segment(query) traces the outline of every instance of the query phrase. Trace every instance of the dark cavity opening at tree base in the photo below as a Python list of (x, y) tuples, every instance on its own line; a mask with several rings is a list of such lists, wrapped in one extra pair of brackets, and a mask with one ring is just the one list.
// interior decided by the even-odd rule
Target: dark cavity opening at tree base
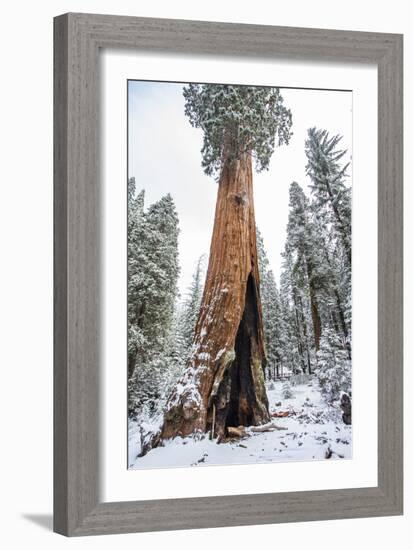
[(246, 287), (245, 308), (237, 332), (235, 343), (235, 359), (225, 373), (220, 385), (209, 416), (211, 420), (207, 429), (212, 432), (212, 437), (224, 438), (228, 427), (249, 426), (256, 425), (268, 420), (268, 403), (265, 395), (265, 403), (259, 404), (256, 397), (256, 389), (252, 370), (254, 363), (258, 363), (264, 375), (265, 357), (261, 357), (258, 345), (257, 319), (258, 313), (256, 284), (250, 272)]

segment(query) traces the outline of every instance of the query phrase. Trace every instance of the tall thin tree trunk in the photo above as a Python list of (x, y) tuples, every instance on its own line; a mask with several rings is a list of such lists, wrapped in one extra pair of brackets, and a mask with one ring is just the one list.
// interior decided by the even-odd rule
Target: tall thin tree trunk
[(313, 273), (314, 271), (313, 262), (311, 258), (311, 252), (305, 247), (305, 253), (307, 273), (308, 283), (309, 288), (310, 306), (312, 319), (314, 338), (315, 349), (317, 353), (319, 351), (321, 335), (322, 335), (322, 328), (318, 305), (317, 298), (317, 293), (314, 287)]
[(348, 234), (339, 211), (337, 205), (336, 201), (327, 177), (326, 178), (326, 186), (331, 206), (333, 210), (336, 221), (336, 226), (340, 235), (345, 252), (349, 266), (351, 267), (352, 260), (351, 241), (351, 236)]
[[(332, 282), (333, 292), (340, 321), (342, 333), (346, 342), (346, 346), (348, 357), (351, 361), (351, 343), (348, 338), (348, 328), (345, 319), (344, 311), (338, 289), (338, 284), (334, 277)], [(324, 252), (324, 257), (333, 275), (334, 271), (331, 259), (326, 246), (324, 244), (323, 248)], [(339, 333), (339, 332), (336, 328), (336, 332)]]
[[(303, 336), (307, 361), (307, 368), (302, 372), (306, 373), (308, 368), (308, 374), (312, 374), (311, 371), (311, 363), (309, 347), (309, 339), (307, 333), (307, 327), (306, 318), (304, 314), (304, 310), (301, 296), (299, 296), (300, 312), (301, 323), (303, 328)], [(304, 362), (304, 358), (303, 356), (303, 360)], [(304, 349), (303, 352), (304, 354)]]
[(299, 303), (296, 290), (295, 288), (292, 288), (292, 294), (294, 306), (295, 322), (295, 327), (296, 331), (298, 353), (300, 358), (301, 366), (302, 371), (305, 373), (307, 368), (304, 357), (304, 347), (303, 345), (304, 335), (302, 335), (302, 331), (301, 327), (303, 327), (303, 331), (304, 333), (304, 328), (301, 314), (303, 310), (300, 310), (300, 316), (299, 313)]
[(251, 154), (245, 153), (237, 160), (227, 161), (223, 167), (219, 183), (209, 263), (199, 317), (196, 324), (193, 351), (184, 375), (169, 399), (159, 440), (201, 432), (206, 432), (212, 428), (213, 411), (215, 407), (214, 436), (224, 438), (227, 426), (256, 425), (269, 421), (268, 403), (264, 382), (265, 354), (257, 256), (255, 216), (254, 210)]
[(322, 334), (321, 321), (320, 316), (318, 310), (318, 306), (314, 291), (310, 289), (310, 297), (311, 311), (313, 327), (315, 348), (316, 352), (319, 351), (321, 335)]
[(341, 301), (339, 292), (338, 292), (337, 288), (334, 288), (334, 293), (336, 300), (337, 309), (340, 321), (342, 332), (343, 335), (346, 342), (346, 347), (349, 357), (350, 360), (351, 358), (351, 344), (348, 339), (348, 330), (347, 325), (345, 321), (345, 317)]

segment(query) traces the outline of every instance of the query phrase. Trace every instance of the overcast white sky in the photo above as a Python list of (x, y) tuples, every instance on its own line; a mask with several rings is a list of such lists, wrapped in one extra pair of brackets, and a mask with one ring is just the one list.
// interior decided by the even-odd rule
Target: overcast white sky
[[(145, 188), (145, 208), (169, 192), (174, 199), (180, 220), (179, 251), (181, 270), (179, 285), (180, 292), (184, 296), (191, 279), (198, 257), (209, 252), (217, 189), (217, 183), (210, 177), (205, 176), (201, 167), (202, 131), (191, 127), (184, 113), (183, 84), (129, 81), (128, 89), (129, 113), (129, 177), (136, 177), (137, 191)], [(281, 254), (284, 247), (288, 214), (288, 193), (290, 182), (297, 181), (309, 195), (307, 186), (309, 182), (305, 174), (306, 159), (304, 145), (308, 128), (314, 126), (327, 129), (330, 133), (343, 135), (342, 147), (348, 149), (350, 160), (352, 140), (352, 93), (347, 91), (292, 89), (281, 88), (286, 106), (291, 109), (293, 120), (293, 136), (288, 146), (283, 146), (275, 150), (268, 171), (254, 175), (254, 194), (257, 225), (262, 233), (270, 264), (278, 282), (282, 263)]]

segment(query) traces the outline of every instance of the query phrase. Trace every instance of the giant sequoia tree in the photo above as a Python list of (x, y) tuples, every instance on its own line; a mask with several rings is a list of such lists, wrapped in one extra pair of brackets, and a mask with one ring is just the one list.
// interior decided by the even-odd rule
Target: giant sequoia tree
[(216, 177), (218, 184), (215, 218), (205, 285), (194, 337), (193, 350), (184, 373), (168, 401), (162, 428), (154, 444), (167, 438), (211, 431), (213, 437), (224, 438), (227, 426), (256, 425), (269, 420), (268, 403), (264, 383), (265, 351), (260, 294), (253, 193), (252, 158), (258, 171), (267, 169), (275, 146), (290, 141), (291, 113), (283, 104), (283, 99), (278, 89), (243, 86), (190, 84), (184, 89), (185, 111), (192, 126), (203, 130), (202, 163), (205, 173)]

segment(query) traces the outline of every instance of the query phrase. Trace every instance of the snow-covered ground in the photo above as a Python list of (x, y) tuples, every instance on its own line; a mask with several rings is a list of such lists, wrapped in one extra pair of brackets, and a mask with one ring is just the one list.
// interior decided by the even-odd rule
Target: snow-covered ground
[(352, 458), (352, 436), (351, 427), (343, 424), (339, 410), (327, 407), (320, 394), (316, 380), (293, 386), (294, 398), (282, 399), (282, 382), (275, 382), (272, 389), (267, 390), (271, 414), (288, 412), (290, 415), (280, 418), (274, 417), (273, 422), (282, 429), (270, 432), (254, 433), (247, 437), (219, 444), (206, 438), (198, 440), (191, 438), (179, 438), (166, 442), (164, 446), (153, 449), (143, 457), (137, 457), (140, 450), (139, 429), (138, 424), (131, 424), (129, 428), (129, 464), (132, 469), (141, 469), (214, 465), (282, 462), (294, 460), (298, 461)]

